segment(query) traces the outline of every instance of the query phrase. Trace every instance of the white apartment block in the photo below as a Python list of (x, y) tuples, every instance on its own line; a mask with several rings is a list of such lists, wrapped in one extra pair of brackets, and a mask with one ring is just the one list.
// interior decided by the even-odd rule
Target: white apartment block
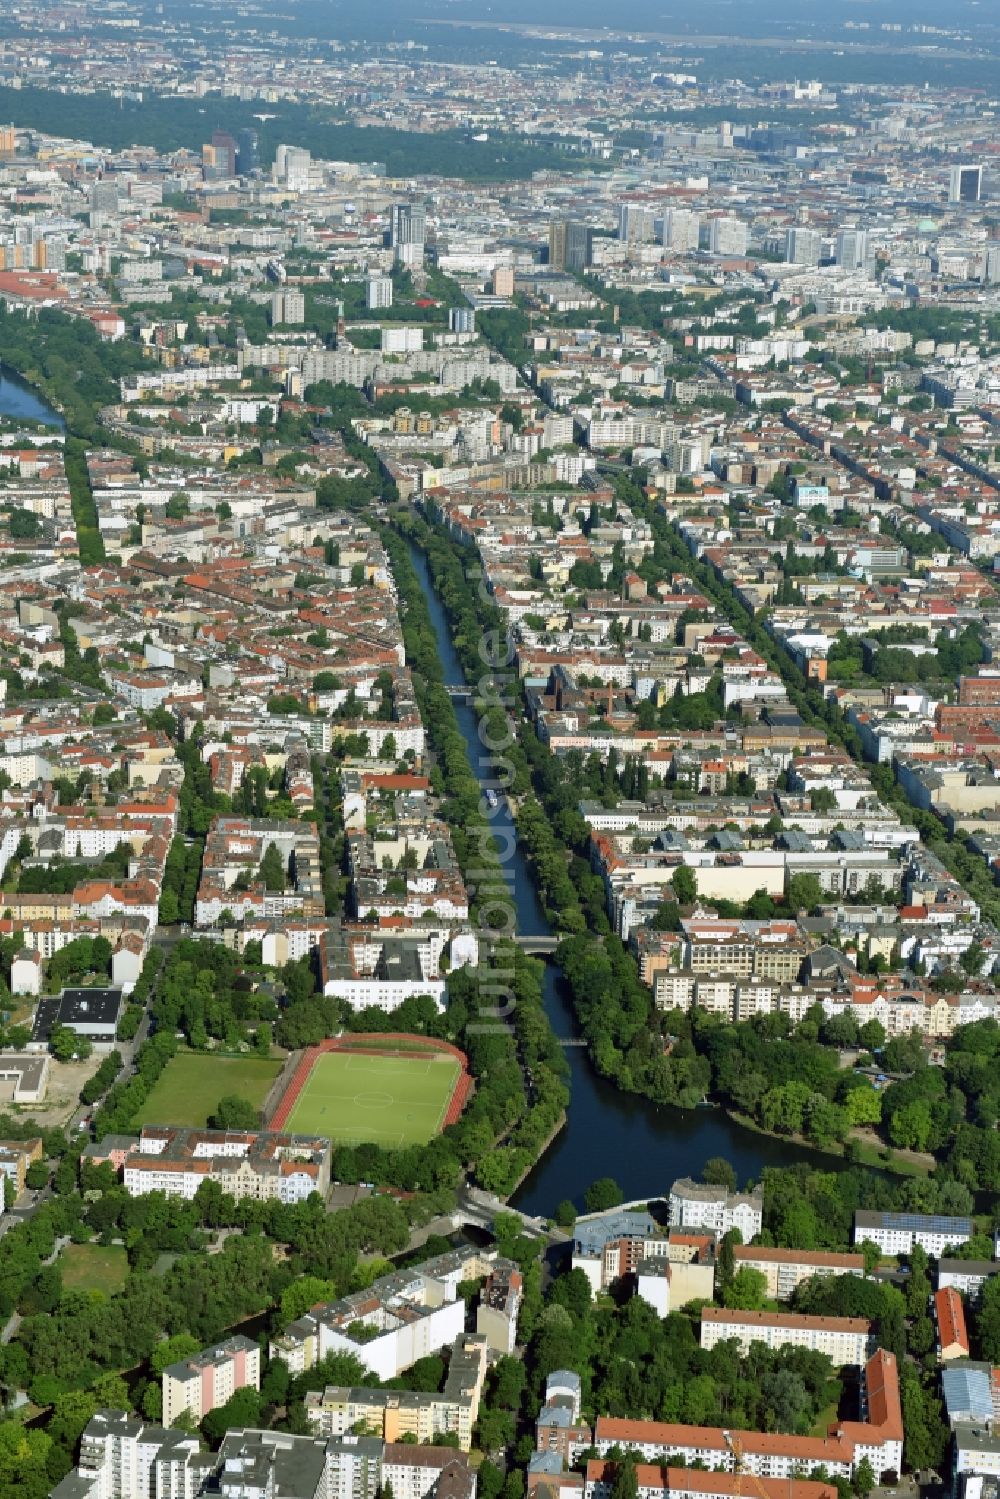
[(761, 1311), (746, 1311), (704, 1306), (701, 1313), (700, 1341), (702, 1348), (708, 1350), (723, 1342), (736, 1341), (744, 1354), (757, 1342), (771, 1349), (792, 1346), (827, 1355), (835, 1367), (862, 1366), (868, 1355), (871, 1325), (865, 1319), (802, 1315)]
[(490, 1254), (461, 1250), (429, 1259), (421, 1264), (379, 1278), (368, 1289), (316, 1308), (287, 1326), (281, 1334), (271, 1340), (270, 1355), (286, 1362), (293, 1374), (305, 1371), (334, 1351), (350, 1353), (381, 1380), (394, 1378), (420, 1359), (454, 1343), (465, 1331), (465, 1303), (457, 1294), (461, 1280), (516, 1268)]
[(743, 1242), (747, 1243), (761, 1231), (763, 1202), (760, 1190), (749, 1193), (729, 1193), (725, 1187), (697, 1183), (686, 1177), (673, 1182), (669, 1196), (669, 1226), (675, 1230), (697, 1230), (713, 1232), (720, 1237), (733, 1228), (739, 1229)]
[(886, 1256), (908, 1255), (915, 1244), (920, 1245), (931, 1257), (940, 1258), (948, 1249), (967, 1242), (973, 1235), (973, 1224), (970, 1218), (908, 1213), (885, 1213), (863, 1210), (855, 1212), (853, 1243), (860, 1244), (867, 1240), (876, 1244)]
[(978, 1301), (985, 1283), (1000, 1273), (1000, 1262), (994, 1261), (964, 1260), (942, 1257), (938, 1259), (937, 1274), (937, 1289), (952, 1288), (973, 1302)]

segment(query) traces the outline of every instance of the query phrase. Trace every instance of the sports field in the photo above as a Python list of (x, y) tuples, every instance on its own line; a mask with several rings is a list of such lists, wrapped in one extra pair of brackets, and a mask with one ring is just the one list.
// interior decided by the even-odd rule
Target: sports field
[(318, 1057), (294, 1105), (285, 1127), (292, 1132), (325, 1136), (341, 1144), (375, 1143), (389, 1148), (427, 1142), (439, 1132), (461, 1068), (455, 1057), (441, 1053), (418, 1057), (391, 1055), (379, 1056), (347, 1051), (330, 1051)]
[(134, 1119), (137, 1124), (150, 1124), (204, 1127), (223, 1097), (233, 1095), (244, 1098), (259, 1110), (280, 1070), (280, 1062), (258, 1057), (219, 1057), (205, 1053), (181, 1052), (169, 1060)]

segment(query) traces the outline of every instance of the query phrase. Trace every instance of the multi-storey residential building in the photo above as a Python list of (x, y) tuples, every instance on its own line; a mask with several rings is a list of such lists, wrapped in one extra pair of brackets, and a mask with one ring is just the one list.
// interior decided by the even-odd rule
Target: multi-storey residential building
[(909, 1254), (915, 1244), (920, 1245), (930, 1256), (938, 1258), (948, 1249), (968, 1241), (974, 1232), (971, 1218), (963, 1217), (858, 1210), (855, 1214), (853, 1241), (858, 1245), (867, 1240), (874, 1243), (887, 1255)]
[(121, 1412), (101, 1411), (89, 1422), (82, 1436), (78, 1466), (54, 1488), (53, 1499), (196, 1499), (201, 1495), (216, 1494), (223, 1499), (250, 1499), (254, 1496), (284, 1496), (288, 1499), (373, 1499), (388, 1486), (399, 1499), (475, 1499), (475, 1476), (466, 1456), (450, 1446), (391, 1444), (370, 1436), (353, 1434), (340, 1437), (296, 1436), (280, 1431), (237, 1429), (228, 1431), (218, 1452), (202, 1452), (199, 1438), (181, 1430), (148, 1425)]
[(593, 1441), (599, 1456), (605, 1457), (612, 1446), (633, 1449), (648, 1463), (674, 1456), (683, 1457), (689, 1466), (698, 1461), (710, 1470), (734, 1471), (735, 1458), (727, 1436), (734, 1434), (741, 1450), (743, 1467), (761, 1478), (789, 1479), (820, 1465), (832, 1476), (850, 1477), (866, 1457), (879, 1481), (885, 1473), (899, 1474), (902, 1461), (903, 1425), (896, 1360), (892, 1354), (879, 1349), (864, 1367), (863, 1384), (867, 1415), (864, 1421), (836, 1423), (825, 1438), (745, 1431), (731, 1434), (717, 1427), (698, 1427), (599, 1416)]
[(754, 1343), (761, 1343), (772, 1349), (788, 1346), (800, 1347), (825, 1354), (836, 1367), (864, 1364), (867, 1358), (871, 1331), (869, 1322), (864, 1319), (805, 1315), (764, 1311), (746, 1311), (715, 1307), (704, 1307), (701, 1312), (700, 1340), (702, 1348), (711, 1349), (721, 1342), (736, 1341), (745, 1354)]
[(381, 1467), (381, 1484), (383, 1493), (390, 1488), (394, 1499), (426, 1499), (432, 1495), (437, 1499), (475, 1499), (476, 1477), (464, 1453), (459, 1453), (449, 1446), (415, 1446), (404, 1443), (386, 1443), (383, 1449)]
[(236, 1390), (249, 1386), (260, 1389), (260, 1350), (257, 1344), (242, 1335), (236, 1335), (203, 1350), (192, 1357), (167, 1366), (162, 1375), (163, 1420), (168, 1426), (187, 1410), (197, 1422), (211, 1411), (226, 1403)]
[[(53, 1499), (130, 1499), (136, 1495), (158, 1495), (165, 1492), (184, 1496), (198, 1492), (204, 1471), (200, 1458), (200, 1439), (188, 1433), (147, 1423), (124, 1412), (104, 1411), (97, 1413), (86, 1426), (81, 1439), (78, 1464), (53, 1490)], [(168, 1470), (190, 1472), (193, 1465), (198, 1474), (197, 1482), (166, 1490), (161, 1487), (161, 1472), (165, 1465)]]
[(790, 1300), (797, 1287), (804, 1281), (813, 1277), (850, 1274), (860, 1276), (864, 1275), (864, 1257), (860, 1254), (825, 1251), (806, 1251), (783, 1248), (753, 1247), (738, 1244), (733, 1250), (734, 1268), (749, 1267), (764, 1275), (766, 1283), (766, 1294), (769, 1299)]
[(493, 1269), (482, 1286), (476, 1316), (476, 1331), (485, 1337), (490, 1348), (503, 1354), (513, 1354), (516, 1348), (518, 1315), (523, 1297), (523, 1278), (520, 1270), (503, 1266)]
[(809, 949), (795, 921), (728, 921), (706, 917), (694, 917), (682, 923), (685, 937), (684, 966), (695, 974), (732, 974), (738, 977), (758, 976), (788, 983), (797, 979)]
[(368, 1289), (316, 1308), (289, 1325), (271, 1341), (270, 1356), (282, 1358), (295, 1374), (309, 1368), (332, 1352), (350, 1352), (382, 1379), (394, 1378), (418, 1359), (454, 1343), (465, 1330), (465, 1303), (456, 1291), (461, 1280), (489, 1275), (496, 1269), (515, 1268), (493, 1254), (469, 1249), (453, 1251), (376, 1280)]
[(330, 1185), (331, 1142), (325, 1138), (266, 1132), (217, 1131), (145, 1126), (138, 1142), (118, 1166), (117, 1136), (87, 1147), (87, 1156), (92, 1162), (113, 1161), (123, 1174), (123, 1184), (131, 1196), (157, 1191), (191, 1200), (204, 1180), (216, 1181), (237, 1200), (247, 1197), (291, 1203), (303, 1201), (316, 1191), (325, 1197)]
[[(636, 1467), (637, 1492), (640, 1499), (739, 1499), (743, 1491), (743, 1480), (736, 1474), (703, 1471), (657, 1464), (638, 1463)], [(830, 1499), (834, 1499), (838, 1492), (834, 1484), (802, 1479), (789, 1480), (759, 1479), (763, 1499)], [(583, 1499), (609, 1499), (620, 1464), (592, 1458), (587, 1464)]]
[(937, 1336), (938, 1357), (943, 1362), (961, 1358), (968, 1358), (970, 1350), (963, 1303), (959, 1292), (951, 1286), (936, 1291), (933, 1299)]
[(434, 1393), (328, 1386), (322, 1391), (308, 1392), (305, 1404), (307, 1418), (318, 1435), (340, 1437), (360, 1427), (390, 1443), (411, 1436), (421, 1443), (449, 1433), (457, 1436), (461, 1450), (470, 1450), (473, 1427), (477, 1418), (487, 1366), (487, 1341), (481, 1334), (469, 1334), (458, 1338), (450, 1351), (448, 1376), (442, 1393)]
[(711, 1231), (720, 1237), (733, 1228), (739, 1229), (745, 1244), (761, 1231), (763, 1207), (762, 1193), (759, 1188), (749, 1193), (730, 1193), (725, 1187), (697, 1183), (687, 1177), (673, 1182), (669, 1196), (670, 1228), (692, 1230), (703, 1229)]
[[(198, 926), (211, 926), (228, 912), (233, 924), (247, 918), (301, 916), (321, 916), (325, 913), (319, 852), (319, 840), (313, 824), (307, 822), (217, 817), (207, 836), (195, 909), (195, 921)], [(281, 868), (280, 888), (269, 888), (260, 868), (272, 846), (276, 852)]]
[(979, 1300), (985, 1283), (1000, 1273), (1000, 1262), (994, 1260), (988, 1261), (955, 1259), (942, 1256), (937, 1261), (937, 1284), (939, 1289), (952, 1288), (971, 1301)]

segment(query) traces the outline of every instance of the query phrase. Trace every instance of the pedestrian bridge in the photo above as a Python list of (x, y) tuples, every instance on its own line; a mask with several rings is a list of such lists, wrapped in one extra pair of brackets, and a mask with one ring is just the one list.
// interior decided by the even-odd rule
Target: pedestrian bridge
[(517, 934), (514, 939), (517, 946), (528, 954), (541, 956), (554, 955), (562, 939), (554, 935), (545, 935)]

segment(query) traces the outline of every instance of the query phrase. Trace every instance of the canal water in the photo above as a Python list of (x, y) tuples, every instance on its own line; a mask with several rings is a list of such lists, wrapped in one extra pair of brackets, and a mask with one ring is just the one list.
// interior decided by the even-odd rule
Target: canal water
[(46, 403), (31, 387), (12, 375), (0, 371), (0, 417), (36, 422), (60, 429), (64, 428), (65, 424), (62, 416)]
[[(704, 1163), (714, 1155), (729, 1158), (741, 1182), (758, 1178), (762, 1167), (806, 1160), (832, 1170), (839, 1160), (743, 1128), (719, 1108), (705, 1107), (687, 1111), (657, 1106), (639, 1096), (624, 1094), (596, 1073), (583, 1047), (568, 1047), (565, 1054), (570, 1068), (570, 1101), (566, 1125), (515, 1194), (512, 1203), (527, 1213), (551, 1216), (558, 1203), (569, 1198), (582, 1209), (584, 1191), (597, 1177), (612, 1176), (622, 1187), (626, 1200), (663, 1196), (676, 1176), (698, 1176)], [(511, 862), (518, 931), (526, 936), (551, 933), (505, 802), (501, 802), (492, 821), (505, 843), (504, 832), (509, 832), (514, 848)], [(424, 554), (411, 546), (411, 557), (426, 597), (446, 683), (459, 686), (466, 680), (451, 638), (445, 611), (435, 592)], [(558, 1037), (571, 1038), (579, 1034), (567, 988), (557, 966), (547, 962), (543, 992), (546, 1012)], [(478, 723), (471, 704), (458, 700), (453, 704), (473, 769), (480, 781), (490, 781), (489, 765), (478, 735)]]

